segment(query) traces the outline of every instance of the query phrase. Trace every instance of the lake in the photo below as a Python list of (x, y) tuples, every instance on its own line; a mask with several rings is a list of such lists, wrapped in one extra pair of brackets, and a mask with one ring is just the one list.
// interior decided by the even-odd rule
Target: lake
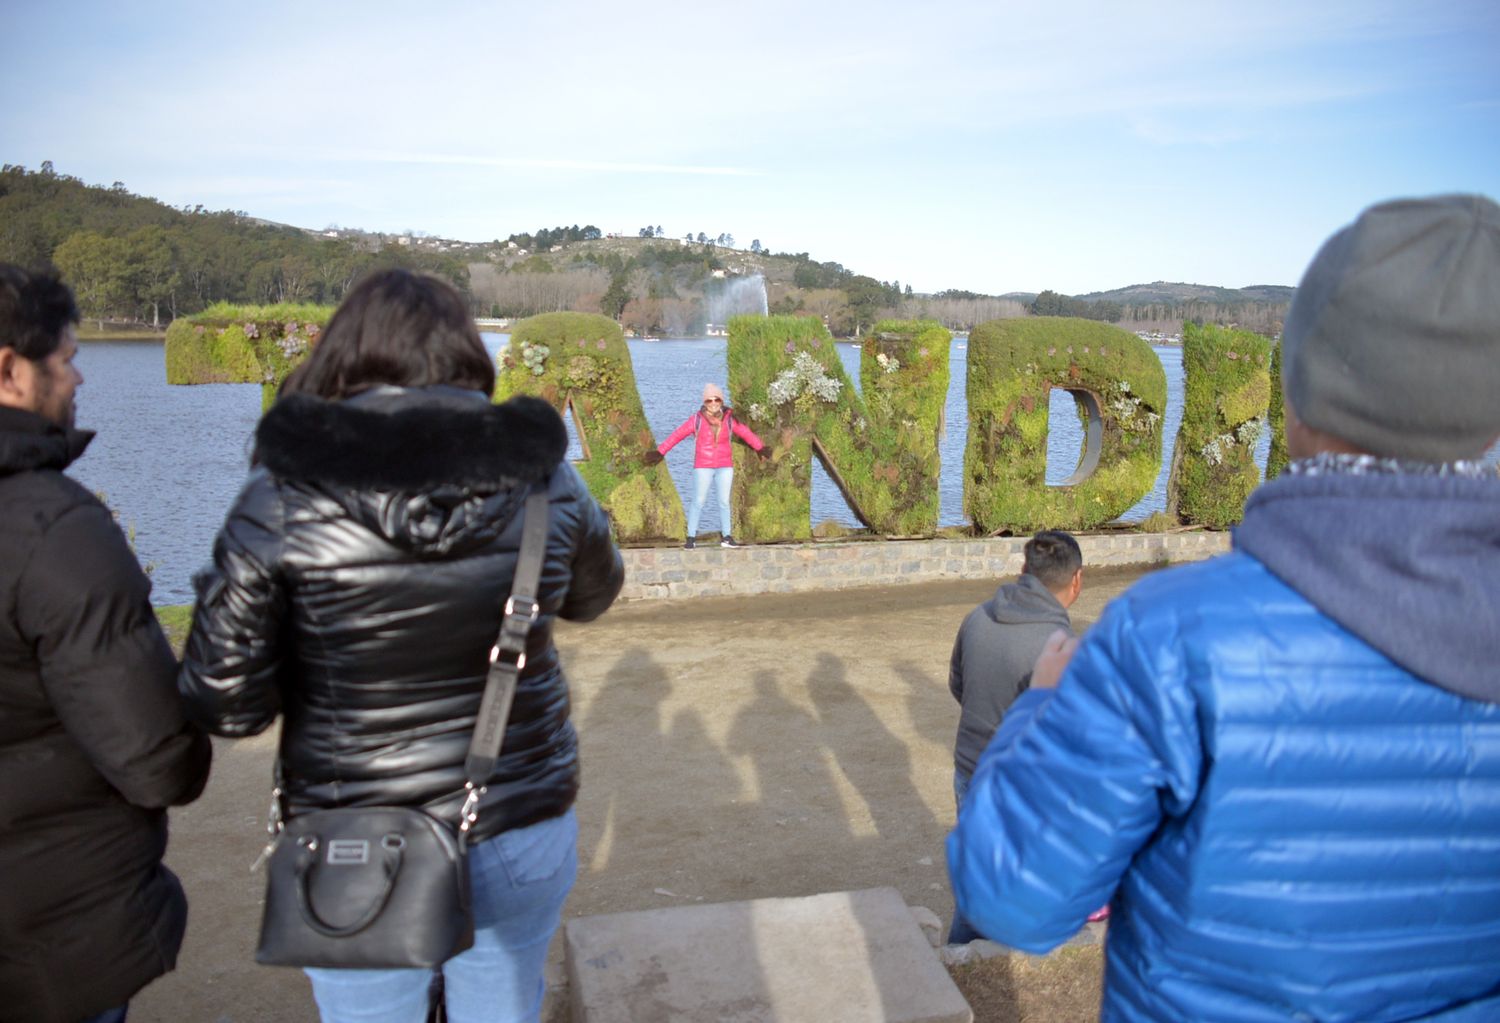
[[(260, 415), (259, 385), (168, 386), (165, 382), (162, 344), (142, 342), (100, 342), (82, 345), (77, 362), (87, 381), (79, 392), (78, 424), (100, 434), (70, 472), (84, 484), (102, 493), (133, 536), (139, 557), (152, 568), (155, 603), (184, 603), (192, 600), (191, 575), (210, 558), (214, 536), (246, 473), (253, 431)], [(629, 342), (645, 413), (656, 438), (664, 438), (696, 408), (704, 381), (724, 382), (726, 341), (722, 338)], [(966, 340), (960, 337), (952, 343), (945, 433), (941, 440), (940, 525), (962, 525), (962, 464), (967, 422), (965, 398)], [(1123, 518), (1134, 522), (1165, 506), (1166, 477), (1182, 407), (1180, 348), (1156, 348), (1169, 379), (1163, 467), (1153, 491)], [(1082, 439), (1069, 395), (1053, 392), (1047, 480), (1061, 483), (1077, 465)], [(850, 526), (858, 523), (829, 478), (815, 462), (811, 522), (831, 519)], [(693, 444), (682, 442), (666, 461), (680, 492), (689, 493)], [(850, 377), (858, 388), (858, 346), (840, 344), (837, 349)], [(506, 344), (507, 335), (484, 334), (486, 345), (494, 353)], [(717, 528), (717, 513), (711, 502), (701, 527), (706, 532)], [(1257, 459), (1263, 467), (1269, 439), (1262, 439)], [(582, 457), (575, 438), (569, 457)]]

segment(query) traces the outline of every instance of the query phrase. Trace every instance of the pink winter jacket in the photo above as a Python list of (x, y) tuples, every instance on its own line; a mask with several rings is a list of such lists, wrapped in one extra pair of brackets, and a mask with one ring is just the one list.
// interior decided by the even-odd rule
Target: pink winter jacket
[(731, 432), (758, 453), (764, 445), (757, 435), (734, 417), (732, 409), (726, 408), (723, 416), (716, 428), (701, 411), (696, 411), (656, 449), (664, 455), (691, 432), (697, 430), (694, 468), (724, 468), (733, 466)]

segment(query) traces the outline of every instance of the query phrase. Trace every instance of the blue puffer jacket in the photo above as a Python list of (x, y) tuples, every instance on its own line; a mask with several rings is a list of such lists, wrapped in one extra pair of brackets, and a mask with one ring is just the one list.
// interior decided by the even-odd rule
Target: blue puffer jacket
[(1010, 946), (1041, 952), (1065, 940), (1106, 900), (1112, 905), (1102, 1019), (1138, 1021), (1500, 1021), (1500, 481), (1441, 477), (1295, 476), (1269, 483), (1252, 497), (1232, 555), (1149, 577), (1113, 603), (1085, 639), (1057, 690), (1027, 692), (1014, 706), (982, 759), (947, 849), (961, 913), (984, 933)]

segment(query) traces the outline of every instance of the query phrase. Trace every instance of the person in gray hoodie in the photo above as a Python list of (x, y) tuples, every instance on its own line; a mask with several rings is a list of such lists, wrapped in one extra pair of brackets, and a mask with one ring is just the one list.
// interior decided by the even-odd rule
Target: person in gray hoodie
[[(1076, 539), (1065, 531), (1042, 531), (1025, 544), (1023, 572), (1015, 582), (1002, 584), (991, 598), (970, 611), (958, 631), (950, 661), (949, 688), (961, 708), (954, 753), (954, 788), (956, 804), (961, 805), (975, 766), (1009, 706), (1028, 687), (1032, 668), (1048, 637), (1059, 630), (1072, 631), (1067, 609), (1075, 602), (1082, 589), (1082, 553)], [(962, 944), (982, 936), (956, 913), (949, 935), (949, 943)]]

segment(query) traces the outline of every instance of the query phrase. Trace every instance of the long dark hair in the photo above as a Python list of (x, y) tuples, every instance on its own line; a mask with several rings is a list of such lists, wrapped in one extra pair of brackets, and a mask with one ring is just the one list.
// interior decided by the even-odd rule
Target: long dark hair
[(279, 394), (306, 394), (339, 401), (380, 385), (419, 387), (443, 384), (491, 394), (495, 385), (495, 370), (461, 293), (441, 279), (400, 269), (375, 272), (354, 286), (337, 309), (309, 357), (285, 379)]

